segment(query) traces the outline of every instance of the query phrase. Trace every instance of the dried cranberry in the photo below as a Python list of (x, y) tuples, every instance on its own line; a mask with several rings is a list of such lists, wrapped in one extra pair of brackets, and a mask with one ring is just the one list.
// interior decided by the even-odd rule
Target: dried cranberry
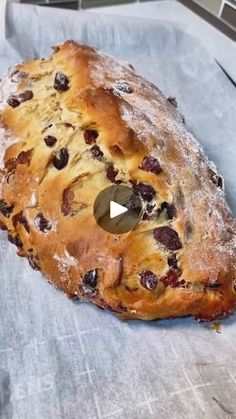
[(115, 170), (114, 167), (113, 163), (110, 163), (108, 167), (106, 169), (106, 175), (109, 180), (114, 183), (117, 183), (118, 184), (122, 182), (121, 180), (117, 180), (115, 179), (118, 173), (118, 170)]
[(67, 149), (66, 148), (62, 148), (59, 152), (59, 156), (54, 156), (52, 162), (55, 168), (59, 170), (61, 170), (65, 167), (67, 166), (69, 159), (69, 154)]
[(91, 270), (87, 272), (86, 272), (83, 278), (83, 285), (88, 286), (92, 288), (96, 288), (97, 284), (97, 277), (98, 277), (97, 273), (97, 269), (93, 269), (95, 270)]
[(168, 257), (168, 264), (171, 268), (176, 269), (178, 269), (178, 261), (175, 254), (174, 254)]
[(49, 136), (44, 137), (44, 141), (45, 143), (48, 147), (52, 147), (56, 144), (57, 140), (57, 138), (51, 135), (47, 135)]
[(18, 97), (13, 95), (11, 96), (7, 99), (7, 101), (8, 105), (12, 107), (13, 108), (18, 107), (20, 104), (20, 102), (18, 98), (16, 98)]
[(42, 213), (38, 213), (36, 217), (35, 218), (34, 222), (37, 229), (45, 233), (46, 232), (50, 230), (51, 230), (52, 226), (50, 222), (44, 217)]
[(180, 284), (179, 280), (179, 276), (177, 272), (173, 270), (170, 270), (161, 280), (164, 284), (165, 286), (169, 286), (173, 288), (180, 286), (178, 285), (183, 285), (185, 281), (183, 279)]
[(1, 199), (0, 202), (0, 211), (3, 216), (7, 218), (9, 218), (10, 214), (13, 212), (14, 208), (14, 206), (12, 205), (8, 205), (5, 200)]
[(0, 222), (0, 230), (5, 231), (7, 231), (7, 227), (1, 220)]
[(83, 287), (82, 285), (82, 290), (84, 294), (91, 297), (95, 297), (97, 294), (97, 288), (96, 290), (97, 284), (98, 274), (97, 269), (96, 269), (86, 272), (85, 274), (82, 281)]
[(19, 81), (27, 78), (28, 77), (28, 73), (24, 71), (21, 71), (17, 70), (11, 74), (11, 80), (14, 82), (19, 82)]
[(166, 226), (155, 228), (153, 232), (155, 240), (159, 242), (169, 249), (174, 251), (179, 250), (182, 246), (180, 241), (178, 235), (175, 230), (167, 226)]
[(142, 271), (140, 275), (140, 282), (143, 287), (149, 290), (154, 290), (156, 287), (158, 282), (158, 278), (152, 271), (146, 270), (147, 271)]
[(25, 228), (25, 229), (29, 234), (30, 232), (30, 227), (28, 222), (26, 218), (23, 214), (23, 211), (21, 211), (21, 212), (13, 216), (12, 221), (14, 227), (16, 230), (16, 227), (18, 223), (22, 224)]
[(223, 189), (223, 178), (220, 176), (218, 176), (217, 185), (219, 188)]
[(54, 87), (57, 91), (62, 92), (67, 91), (69, 88), (69, 80), (67, 76), (63, 73), (59, 71), (58, 71), (55, 76), (54, 83)]
[(90, 150), (93, 156), (94, 157), (98, 159), (98, 160), (102, 160), (101, 159), (103, 156), (104, 155), (100, 148), (96, 145), (95, 145), (91, 147)]
[(33, 253), (33, 249), (29, 249), (27, 252), (27, 256), (29, 264), (30, 265), (32, 269), (37, 270), (37, 271), (41, 269), (40, 268), (38, 262), (39, 262), (38, 257), (34, 256)]
[(135, 184), (133, 187), (133, 190), (135, 194), (140, 196), (143, 200), (148, 202), (152, 200), (153, 199), (155, 195), (155, 191), (152, 186), (146, 184), (140, 183), (139, 184)]
[(158, 161), (155, 157), (151, 156), (145, 156), (140, 167), (142, 170), (146, 171), (151, 172), (157, 175), (161, 173), (162, 171), (162, 169)]
[(212, 284), (208, 284), (207, 283), (206, 288), (215, 289), (216, 289), (222, 286), (222, 283), (216, 283)]
[(178, 106), (178, 105), (175, 97), (168, 97), (167, 99), (176, 109)]
[(5, 167), (8, 172), (14, 172), (17, 166), (17, 159), (13, 158), (10, 159), (5, 162)]
[(212, 178), (211, 178), (213, 183), (217, 185), (217, 187), (220, 187), (218, 188), (223, 189), (223, 178), (219, 175), (215, 173), (213, 173)]
[(15, 245), (19, 248), (23, 247), (23, 244), (19, 236), (19, 235), (12, 236), (9, 232), (8, 235), (8, 239), (11, 243)]
[(33, 92), (31, 90), (27, 90), (24, 92), (19, 94), (18, 97), (20, 101), (20, 103), (30, 100), (33, 98)]
[(124, 81), (120, 81), (116, 83), (115, 87), (119, 90), (125, 93), (128, 93), (129, 94), (133, 92), (133, 88), (128, 83)]
[(167, 203), (168, 202), (163, 202), (161, 206), (161, 213), (164, 210), (166, 214), (166, 218), (169, 220), (171, 220), (176, 217), (177, 214), (175, 206)]
[(96, 139), (98, 138), (98, 132), (96, 130), (88, 129), (84, 131), (84, 139), (86, 144), (90, 145), (96, 143)]

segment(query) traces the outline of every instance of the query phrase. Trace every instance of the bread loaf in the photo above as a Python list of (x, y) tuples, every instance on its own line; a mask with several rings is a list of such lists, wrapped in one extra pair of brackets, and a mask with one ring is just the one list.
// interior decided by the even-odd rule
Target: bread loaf
[[(137, 318), (147, 320), (191, 315), (198, 319), (209, 320), (229, 314), (234, 308), (236, 300), (236, 223), (225, 201), (222, 178), (205, 156), (199, 144), (187, 130), (173, 98), (166, 98), (155, 86), (138, 75), (131, 66), (120, 63), (90, 47), (69, 41), (55, 48), (51, 59), (35, 60), (15, 66), (0, 82), (0, 147), (2, 159), (0, 177), (0, 228), (8, 232), (8, 239), (17, 246), (19, 255), (27, 257), (32, 268), (42, 271), (48, 281), (64, 291), (69, 297), (91, 302), (126, 319)], [(145, 209), (141, 220), (133, 231), (120, 235), (109, 234), (98, 226), (93, 215), (93, 204), (99, 192), (111, 184), (127, 185), (141, 198)]]

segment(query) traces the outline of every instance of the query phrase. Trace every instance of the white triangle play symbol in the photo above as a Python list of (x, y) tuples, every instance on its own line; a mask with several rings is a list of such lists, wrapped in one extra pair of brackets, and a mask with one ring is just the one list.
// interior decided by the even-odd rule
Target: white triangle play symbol
[(128, 211), (129, 210), (125, 207), (121, 205), (114, 201), (110, 201), (110, 217), (111, 219), (116, 217)]

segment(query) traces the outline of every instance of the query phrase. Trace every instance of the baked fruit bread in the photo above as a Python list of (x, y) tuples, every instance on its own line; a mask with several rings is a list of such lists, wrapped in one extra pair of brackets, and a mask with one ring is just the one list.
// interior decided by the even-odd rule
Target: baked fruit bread
[[(69, 297), (91, 302), (126, 319), (140, 318), (145, 320), (192, 315), (199, 319), (209, 320), (229, 314), (233, 310), (236, 300), (236, 223), (225, 201), (222, 178), (204, 155), (198, 143), (186, 129), (183, 118), (178, 112), (174, 98), (166, 99), (156, 87), (139, 76), (130, 65), (122, 64), (90, 47), (69, 41), (55, 48), (51, 58), (23, 63), (10, 70), (0, 85), (0, 148), (2, 159), (0, 178), (0, 225), (2, 230), (7, 230), (9, 240), (17, 246), (19, 255), (27, 257), (32, 268), (41, 270), (48, 280), (66, 293)], [(98, 226), (93, 215), (93, 204), (99, 192), (111, 184), (126, 184), (142, 199), (144, 207), (142, 219), (133, 231), (120, 235), (109, 234)]]

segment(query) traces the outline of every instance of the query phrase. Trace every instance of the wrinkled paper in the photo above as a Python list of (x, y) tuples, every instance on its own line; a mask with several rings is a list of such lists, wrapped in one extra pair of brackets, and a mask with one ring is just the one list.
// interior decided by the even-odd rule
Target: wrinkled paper
[[(227, 418), (236, 417), (236, 317), (232, 316), (222, 323), (221, 333), (216, 333), (211, 324), (200, 324), (189, 318), (145, 323), (140, 321), (123, 322), (91, 305), (72, 302), (46, 282), (38, 272), (33, 271), (25, 260), (15, 256), (15, 248), (7, 242), (6, 235), (2, 231), (0, 240), (0, 418), (19, 419), (94, 419), (113, 418), (120, 419)], [(198, 40), (184, 33), (184, 28), (165, 22), (143, 20), (44, 8), (26, 5), (13, 4), (8, 8), (7, 19), (8, 37), (0, 43), (0, 70), (2, 74), (11, 65), (22, 60), (47, 56), (50, 52), (50, 46), (68, 39), (74, 39), (97, 47), (121, 60), (128, 61), (142, 74), (157, 85), (168, 96), (176, 96), (180, 111), (185, 115), (186, 123), (202, 144), (210, 159), (214, 161), (225, 178), (227, 199), (232, 209), (236, 215), (236, 179), (235, 175), (236, 153), (236, 90), (216, 63), (208, 54)]]

